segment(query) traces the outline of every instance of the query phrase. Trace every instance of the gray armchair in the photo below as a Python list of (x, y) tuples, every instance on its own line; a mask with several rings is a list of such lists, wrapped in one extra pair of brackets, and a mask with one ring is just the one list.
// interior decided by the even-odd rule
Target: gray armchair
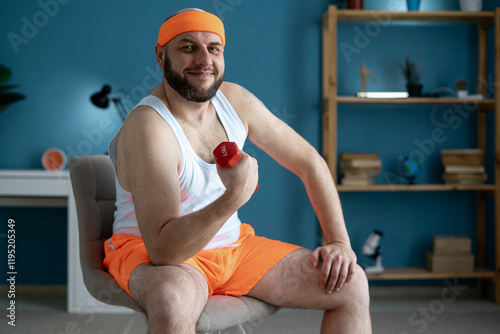
[[(112, 235), (113, 214), (115, 209), (115, 179), (114, 168), (108, 156), (104, 155), (74, 157), (70, 160), (69, 167), (72, 185), (76, 203), (79, 229), (80, 258), (85, 286), (93, 297), (105, 303), (118, 306), (124, 306), (138, 312), (144, 312), (141, 308), (116, 282), (103, 266), (104, 253), (103, 242)], [(230, 327), (237, 326), (245, 333), (242, 323), (256, 321), (268, 315), (275, 313), (279, 308), (256, 299), (249, 297), (213, 296), (208, 299), (208, 302), (197, 323), (197, 333), (205, 333), (219, 331)]]

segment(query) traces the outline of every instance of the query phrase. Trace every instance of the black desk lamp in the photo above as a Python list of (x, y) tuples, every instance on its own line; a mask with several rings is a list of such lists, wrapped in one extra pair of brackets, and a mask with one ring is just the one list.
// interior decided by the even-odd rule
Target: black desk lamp
[(123, 122), (127, 115), (126, 110), (120, 98), (110, 96), (111, 88), (109, 85), (104, 85), (101, 91), (96, 93), (91, 96), (91, 100), (94, 105), (100, 108), (106, 109), (109, 105), (109, 101), (112, 100), (114, 103)]

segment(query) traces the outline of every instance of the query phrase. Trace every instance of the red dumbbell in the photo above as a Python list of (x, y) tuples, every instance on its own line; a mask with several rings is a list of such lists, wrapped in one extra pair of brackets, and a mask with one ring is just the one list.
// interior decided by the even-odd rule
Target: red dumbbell
[[(241, 158), (241, 154), (239, 148), (235, 142), (221, 142), (216, 148), (213, 152), (214, 158), (217, 165), (222, 168), (231, 168), (235, 166), (239, 162)], [(259, 187), (258, 183), (255, 192)]]

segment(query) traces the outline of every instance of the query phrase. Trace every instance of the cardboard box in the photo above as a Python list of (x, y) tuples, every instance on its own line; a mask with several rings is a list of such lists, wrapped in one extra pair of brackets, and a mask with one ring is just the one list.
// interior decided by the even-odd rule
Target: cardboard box
[(468, 272), (474, 272), (474, 256), (469, 254), (470, 255), (448, 255), (434, 254), (429, 252), (427, 255), (427, 269), (432, 272), (445, 272), (449, 273)]
[(471, 255), (471, 238), (464, 236), (453, 236), (441, 235), (437, 235), (433, 237), (433, 253), (436, 254), (447, 255), (445, 254), (462, 255)]

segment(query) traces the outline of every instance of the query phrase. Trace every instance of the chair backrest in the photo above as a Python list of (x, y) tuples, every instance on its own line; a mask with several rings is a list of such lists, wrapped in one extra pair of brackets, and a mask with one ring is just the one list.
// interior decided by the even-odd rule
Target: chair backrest
[(109, 157), (104, 155), (73, 157), (69, 163), (69, 170), (76, 204), (78, 220), (80, 260), (85, 285), (93, 297), (105, 303), (115, 305), (128, 307), (138, 311), (142, 311), (138, 305), (116, 282), (103, 266), (104, 252), (103, 244), (112, 234), (112, 227), (114, 216), (116, 195), (115, 190), (115, 176), (114, 167)]

